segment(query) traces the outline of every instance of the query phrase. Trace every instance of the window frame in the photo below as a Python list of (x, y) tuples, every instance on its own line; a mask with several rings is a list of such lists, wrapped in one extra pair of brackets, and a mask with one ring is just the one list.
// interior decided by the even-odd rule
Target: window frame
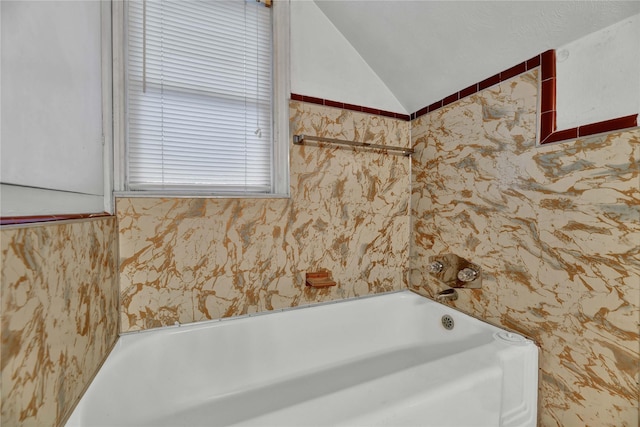
[(271, 193), (232, 192), (218, 192), (208, 189), (189, 188), (173, 190), (138, 190), (132, 191), (126, 189), (127, 133), (127, 71), (127, 42), (126, 15), (128, 0), (113, 2), (113, 94), (114, 180), (114, 197), (131, 197), (210, 198), (290, 198), (289, 173), (289, 108), (288, 101), (290, 90), (290, 34), (289, 27), (290, 15), (289, 0), (274, 0), (272, 6), (273, 68), (272, 72), (273, 78), (273, 162), (272, 166), (273, 186)]

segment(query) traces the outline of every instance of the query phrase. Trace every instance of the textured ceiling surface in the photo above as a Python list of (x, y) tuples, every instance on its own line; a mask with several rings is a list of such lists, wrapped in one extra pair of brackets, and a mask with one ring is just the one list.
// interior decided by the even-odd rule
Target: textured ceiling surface
[(549, 49), (554, 49), (634, 15), (640, 13), (640, 1), (469, 1), (349, 0), (314, 0), (316, 4), (353, 46), (393, 93), (408, 112), (412, 112)]

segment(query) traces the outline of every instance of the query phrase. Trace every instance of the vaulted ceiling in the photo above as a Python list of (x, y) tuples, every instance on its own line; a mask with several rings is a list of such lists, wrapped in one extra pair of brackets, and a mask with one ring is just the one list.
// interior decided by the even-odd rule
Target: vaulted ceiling
[(464, 1), (356, 0), (314, 0), (317, 5), (352, 45), (408, 111), (412, 112), (468, 86), (550, 49), (554, 49), (634, 15), (640, 13), (640, 1)]

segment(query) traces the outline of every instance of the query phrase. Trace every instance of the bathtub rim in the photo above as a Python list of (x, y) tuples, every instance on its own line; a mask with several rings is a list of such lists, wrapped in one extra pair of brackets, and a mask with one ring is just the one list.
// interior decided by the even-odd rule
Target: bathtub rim
[(134, 335), (163, 331), (185, 327), (205, 327), (209, 325), (225, 322), (259, 317), (272, 314), (281, 313), (314, 307), (318, 307), (356, 301), (361, 300), (388, 295), (404, 293), (412, 293), (430, 300), (419, 293), (406, 289), (396, 290), (337, 299), (326, 301), (315, 302), (294, 306), (256, 312), (239, 315), (234, 315), (230, 316), (184, 323), (175, 322), (174, 324), (145, 329), (128, 331), (119, 333), (117, 337), (124, 337)]
[(331, 305), (362, 300), (396, 294), (413, 294), (441, 306), (455, 311), (493, 327), (519, 335), (532, 342), (541, 350), (540, 343), (535, 339), (527, 334), (515, 329), (503, 326), (483, 319), (454, 306), (437, 301), (433, 298), (426, 296), (414, 289), (408, 288), (403, 289), (336, 299), (327, 301), (314, 302), (295, 306), (262, 311), (240, 315), (235, 315), (213, 319), (209, 319), (185, 323), (176, 322), (172, 325), (166, 325), (158, 327), (123, 332), (119, 332), (117, 340), (107, 354), (107, 357), (117, 345), (120, 337), (124, 337), (163, 331), (167, 331), (173, 329), (177, 330), (183, 327), (204, 327), (218, 323), (258, 317), (267, 315), (304, 309)]

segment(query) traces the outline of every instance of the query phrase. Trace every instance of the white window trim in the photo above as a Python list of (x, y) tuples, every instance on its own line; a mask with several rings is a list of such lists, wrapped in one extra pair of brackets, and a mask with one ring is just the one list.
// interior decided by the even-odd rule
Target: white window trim
[(114, 123), (113, 106), (113, 91), (113, 30), (112, 17), (113, 11), (112, 2), (102, 1), (101, 6), (102, 70), (102, 118), (103, 126), (102, 131), (104, 184), (103, 182), (104, 194), (104, 211), (111, 214), (115, 214), (115, 200), (113, 194), (114, 186), (114, 165), (113, 150), (114, 140), (113, 127)]
[(135, 197), (206, 198), (288, 198), (290, 194), (289, 177), (289, 109), (288, 102), (290, 90), (290, 0), (273, 0), (273, 34), (274, 46), (273, 71), (274, 79), (273, 83), (274, 91), (273, 99), (274, 107), (273, 123), (274, 151), (274, 185), (273, 192), (268, 194), (238, 193), (217, 193), (210, 191), (184, 190), (174, 191), (125, 191), (126, 173), (126, 70), (126, 1), (117, 1), (113, 2), (113, 137), (113, 165), (114, 197)]

